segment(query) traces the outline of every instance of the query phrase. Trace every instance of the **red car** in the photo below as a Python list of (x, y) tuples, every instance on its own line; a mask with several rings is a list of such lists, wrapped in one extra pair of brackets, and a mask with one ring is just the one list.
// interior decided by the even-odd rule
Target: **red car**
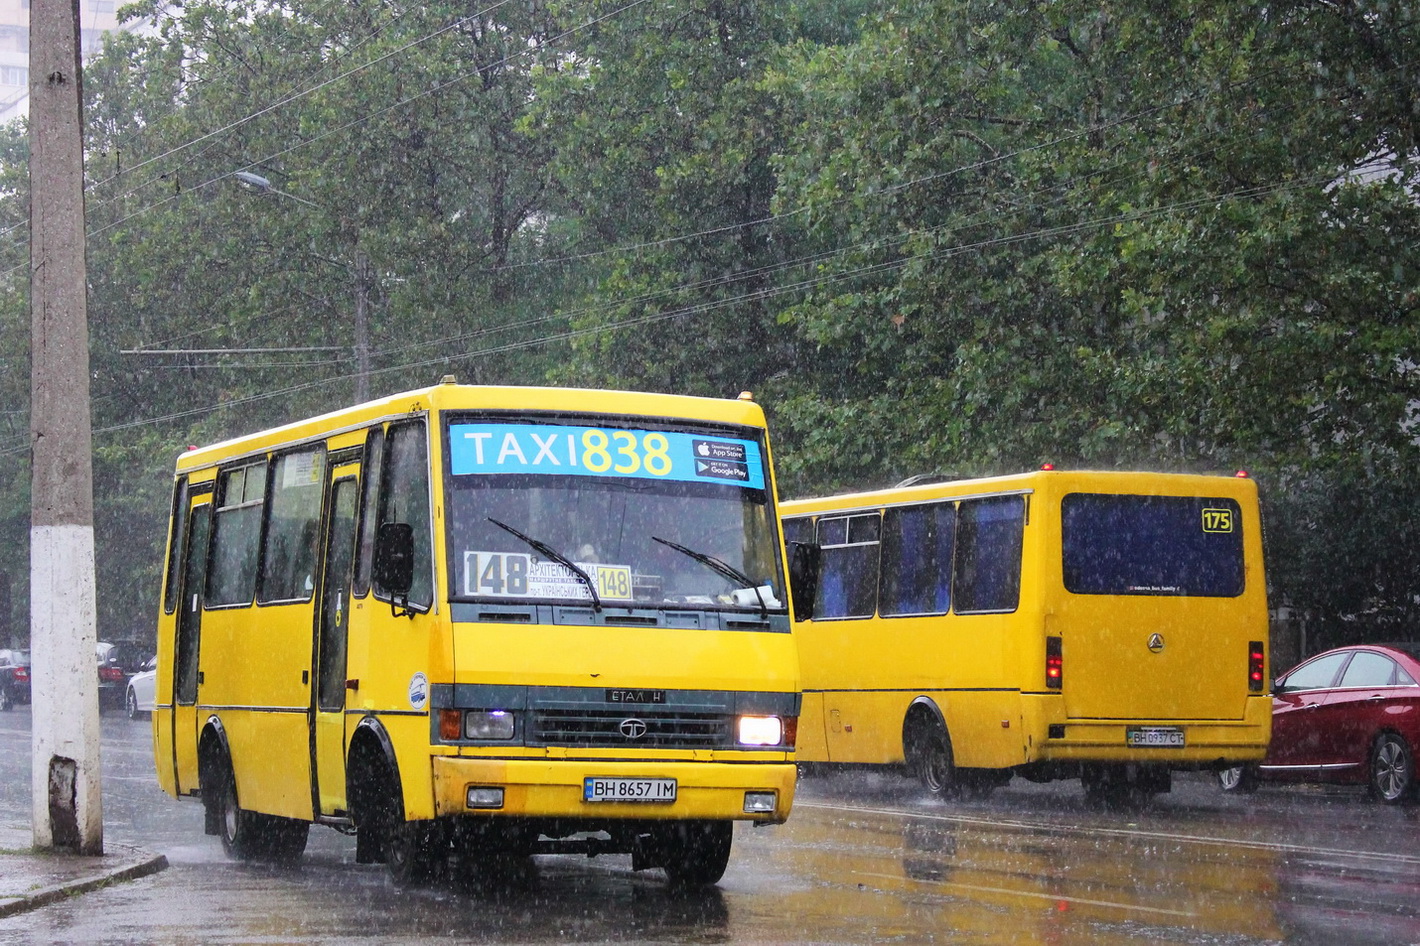
[(2, 649), (0, 653), (0, 710), (10, 710), (16, 703), (29, 703), (31, 698), (30, 671), (30, 660), (28, 651), (9, 649)]
[(1416, 793), (1415, 751), (1420, 738), (1420, 642), (1344, 646), (1321, 653), (1296, 666), (1275, 681), (1273, 693), (1272, 739), (1262, 764), (1228, 769), (1219, 773), (1220, 784), (1227, 791), (1251, 791), (1259, 780), (1367, 784), (1374, 796), (1387, 803), (1405, 802)]

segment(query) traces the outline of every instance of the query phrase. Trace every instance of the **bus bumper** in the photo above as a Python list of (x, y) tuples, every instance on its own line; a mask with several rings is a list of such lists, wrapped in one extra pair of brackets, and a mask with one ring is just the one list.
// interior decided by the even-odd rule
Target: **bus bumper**
[[(1049, 701), (1042, 701), (1031, 726), (1034, 762), (1114, 762), (1156, 764), (1176, 769), (1200, 769), (1262, 761), (1266, 753), (1271, 731), (1271, 697), (1265, 694), (1247, 697), (1243, 719), (1179, 720), (1133, 720), (1062, 718), (1056, 721)], [(1153, 731), (1160, 743), (1152, 745), (1130, 745), (1130, 730)], [(1169, 739), (1181, 739), (1182, 745), (1162, 744)]]
[[(462, 757), (437, 757), (433, 760), (435, 815), (482, 815), (539, 818), (586, 818), (600, 821), (624, 819), (683, 820), (687, 819), (748, 820), (766, 824), (783, 823), (790, 813), (796, 781), (796, 766), (793, 762), (748, 764), (692, 762), (517, 760), (492, 760)], [(675, 779), (675, 801), (586, 801), (584, 788), (588, 779)], [(501, 790), (501, 804), (493, 805)]]

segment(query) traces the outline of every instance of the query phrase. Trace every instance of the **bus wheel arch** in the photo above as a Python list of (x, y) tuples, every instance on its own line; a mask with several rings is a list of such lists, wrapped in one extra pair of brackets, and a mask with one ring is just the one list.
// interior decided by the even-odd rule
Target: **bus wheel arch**
[(384, 862), (395, 885), (403, 886), (423, 880), (434, 870), (449, 846), (449, 835), (438, 820), (406, 820), (401, 777), (392, 742), (385, 728), (374, 717), (367, 717), (358, 724), (352, 737), (347, 767), (347, 795), (356, 829), (356, 863)]
[(956, 792), (958, 782), (950, 735), (943, 713), (934, 700), (924, 696), (915, 699), (908, 708), (903, 725), (903, 743), (904, 757), (910, 771), (917, 776), (932, 794), (948, 798)]
[(212, 717), (204, 728), (199, 744), (199, 784), (204, 806), (204, 827), (207, 833), (219, 835), (227, 856), (240, 860), (249, 860), (265, 852), (268, 826), (263, 816), (242, 808), (240, 804), (235, 772), (228, 740), (220, 719)]
[[(356, 831), (356, 863), (384, 863), (385, 855), (382, 833), (382, 808), (387, 802), (380, 796), (390, 772), (399, 777), (391, 738), (376, 718), (367, 716), (359, 722), (351, 736), (346, 769), (347, 800)], [(398, 814), (403, 817), (402, 803)]]
[(198, 749), (198, 778), (199, 792), (204, 808), (204, 832), (209, 835), (220, 835), (222, 831), (222, 812), (219, 806), (225, 772), (232, 769), (230, 749), (225, 730), (219, 718), (213, 715), (206, 723), (199, 738)]

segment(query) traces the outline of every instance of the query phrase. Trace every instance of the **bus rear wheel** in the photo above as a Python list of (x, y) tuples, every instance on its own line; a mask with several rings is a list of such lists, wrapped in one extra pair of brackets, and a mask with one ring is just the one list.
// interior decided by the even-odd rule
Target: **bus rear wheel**
[(304, 852), (309, 836), (309, 822), (293, 819), (271, 816), (266, 816), (267, 851), (273, 859), (285, 862), (292, 862), (300, 859)]
[(222, 846), (227, 855), (239, 860), (249, 860), (263, 853), (261, 816), (240, 807), (233, 767), (224, 752), (218, 762), (219, 770), (216, 774), (217, 788), (216, 806)]
[(934, 721), (920, 720), (910, 727), (906, 748), (906, 754), (911, 768), (929, 792), (939, 797), (955, 797), (960, 789), (958, 774), (955, 766), (950, 738), (941, 724)]

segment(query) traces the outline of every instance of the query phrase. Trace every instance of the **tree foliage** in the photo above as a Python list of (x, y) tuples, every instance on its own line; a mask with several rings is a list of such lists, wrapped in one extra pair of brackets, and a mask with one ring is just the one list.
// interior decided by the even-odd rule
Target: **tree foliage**
[[(927, 471), (975, 474), (1056, 465), (1253, 472), (1266, 498), (1272, 597), (1349, 633), (1402, 633), (1415, 614), (1420, 561), (1407, 537), (1420, 500), (1411, 484), (1420, 412), (1416, 306), (1420, 296), (1420, 12), (1394, 0), (1098, 3), (985, 0), (547, 0), (470, 4), (201, 2), (174, 7), (147, 0), (127, 9), (154, 31), (116, 35), (87, 70), (90, 263), (104, 620), (134, 630), (152, 613), (170, 459), (179, 448), (327, 409), (354, 396), (353, 315), (358, 294), (370, 302), (371, 390), (385, 393), (455, 371), (465, 381), (581, 384), (724, 396), (752, 389), (770, 412), (786, 494), (866, 488)], [(7, 477), (4, 570), (23, 575), (26, 291), (24, 129), (0, 136), (0, 247), (10, 272), (0, 292)], [(308, 349), (261, 355), (130, 355), (134, 349)], [(260, 174), (273, 189), (243, 190), (231, 172)]]

